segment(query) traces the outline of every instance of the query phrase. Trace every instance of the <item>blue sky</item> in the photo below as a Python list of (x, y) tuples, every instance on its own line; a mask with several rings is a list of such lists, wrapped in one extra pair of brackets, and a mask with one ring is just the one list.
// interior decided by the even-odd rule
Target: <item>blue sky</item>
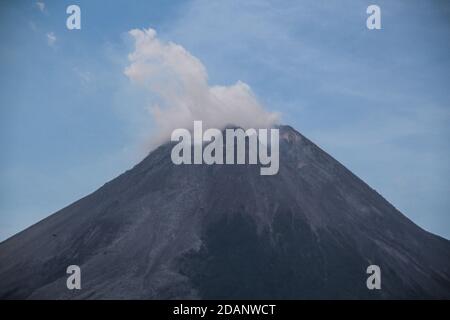
[[(138, 162), (147, 151), (142, 147), (154, 124), (146, 108), (152, 97), (131, 83), (124, 73), (134, 44), (127, 32), (132, 29), (154, 28), (160, 40), (178, 43), (200, 60), (208, 71), (209, 83), (213, 85), (230, 85), (240, 80), (248, 84), (267, 110), (281, 112), (283, 123), (290, 124), (319, 145), (369, 184), (407, 216), (426, 230), (450, 239), (450, 171), (448, 142), (450, 137), (450, 3), (446, 1), (330, 1), (179, 1), (44, 1), (42, 6), (33, 1), (2, 1), (0, 5), (0, 143), (0, 239), (4, 239), (91, 192)], [(373, 2), (381, 7), (382, 30), (369, 31), (366, 27), (366, 7)], [(66, 6), (76, 4), (81, 7), (82, 30), (66, 30)]]

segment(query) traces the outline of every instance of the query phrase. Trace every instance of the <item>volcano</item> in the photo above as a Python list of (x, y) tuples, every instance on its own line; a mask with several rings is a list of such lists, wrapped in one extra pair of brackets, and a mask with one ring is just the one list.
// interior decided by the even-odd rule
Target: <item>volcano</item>
[[(423, 230), (408, 219), (378, 193), (313, 143), (289, 126), (280, 126), (280, 166), (277, 175), (263, 177), (256, 165), (174, 165), (170, 156), (173, 143), (164, 144), (149, 154), (142, 162), (87, 196), (1, 243), (0, 248), (0, 297), (4, 299), (421, 299), (450, 298), (450, 242)], [(68, 265), (78, 265), (81, 269), (81, 290), (69, 290), (66, 285)], [(368, 290), (366, 268), (375, 264), (381, 269), (381, 290)]]

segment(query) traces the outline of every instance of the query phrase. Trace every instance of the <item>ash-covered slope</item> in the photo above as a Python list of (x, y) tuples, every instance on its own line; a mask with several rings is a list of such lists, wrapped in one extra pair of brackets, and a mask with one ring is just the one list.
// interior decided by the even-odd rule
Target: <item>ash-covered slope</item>
[[(450, 298), (450, 242), (423, 230), (410, 221), (377, 193), (335, 160), (289, 126), (281, 126), (280, 131), (280, 170), (276, 176), (260, 176), (258, 166), (240, 165), (173, 165), (170, 158), (171, 144), (162, 145), (136, 166), (93, 193), (0, 244), (0, 298), (90, 298), (158, 298), (225, 298)], [(382, 290), (368, 290), (366, 286), (366, 267), (372, 264), (380, 265), (382, 275)], [(66, 286), (66, 267), (73, 264), (81, 266), (81, 290), (68, 290)]]

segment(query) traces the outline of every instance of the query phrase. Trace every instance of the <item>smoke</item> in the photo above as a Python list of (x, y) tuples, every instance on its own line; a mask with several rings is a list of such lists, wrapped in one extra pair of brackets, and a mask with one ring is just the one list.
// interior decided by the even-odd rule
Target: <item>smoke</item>
[(168, 140), (173, 130), (179, 128), (192, 129), (194, 120), (202, 120), (204, 128), (217, 128), (221, 129), (228, 125), (236, 125), (245, 129), (252, 128), (268, 128), (278, 121), (278, 114), (265, 111), (252, 92), (250, 87), (241, 81), (229, 86), (210, 86), (206, 69), (200, 61), (181, 46), (171, 42), (166, 43), (158, 39), (155, 30), (151, 29), (144, 30), (134, 29), (129, 32), (135, 42), (135, 50), (129, 56), (130, 65), (126, 67), (124, 73), (131, 81), (143, 86), (158, 98), (157, 102), (149, 108), (156, 125), (155, 143), (160, 143)]

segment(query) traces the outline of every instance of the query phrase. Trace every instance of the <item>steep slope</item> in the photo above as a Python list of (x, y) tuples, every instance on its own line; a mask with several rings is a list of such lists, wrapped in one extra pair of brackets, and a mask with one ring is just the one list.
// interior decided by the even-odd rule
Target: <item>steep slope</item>
[[(281, 126), (280, 131), (280, 170), (276, 176), (260, 176), (258, 166), (242, 165), (173, 165), (170, 158), (171, 144), (162, 145), (139, 164), (93, 193), (0, 244), (0, 298), (91, 298), (136, 298), (140, 299), (191, 298), (426, 298), (450, 298), (450, 242), (420, 229), (362, 181), (306, 138), (288, 126)], [(66, 287), (66, 267), (72, 264), (80, 265), (82, 272), (82, 289), (69, 291)], [(382, 290), (368, 290), (366, 286), (366, 267), (371, 264), (380, 265), (382, 273)]]

